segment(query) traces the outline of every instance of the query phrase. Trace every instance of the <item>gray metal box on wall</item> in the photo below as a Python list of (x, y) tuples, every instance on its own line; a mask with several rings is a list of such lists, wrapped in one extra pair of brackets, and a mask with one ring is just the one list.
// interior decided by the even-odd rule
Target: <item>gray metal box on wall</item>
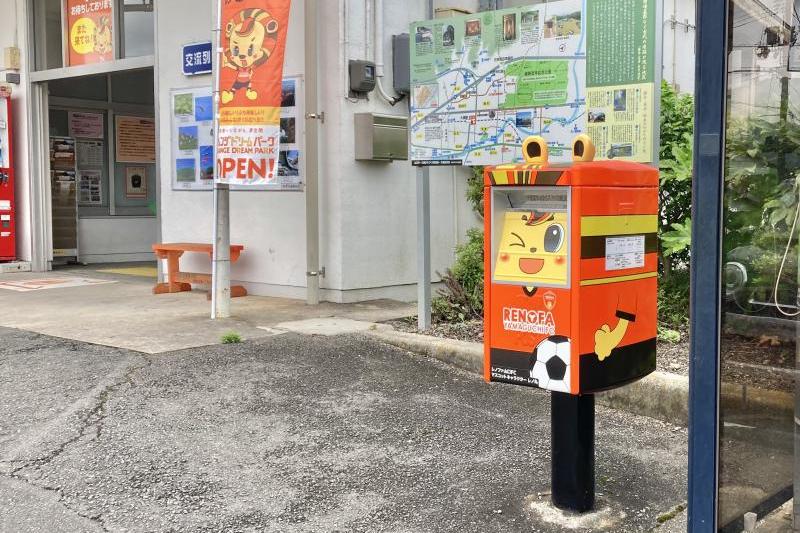
[(408, 33), (406, 33), (392, 36), (393, 55), (393, 88), (398, 94), (405, 95), (410, 94), (410, 38)]
[(355, 117), (355, 159), (361, 161), (383, 161), (408, 160), (408, 118), (404, 116), (383, 115), (370, 113), (357, 113)]

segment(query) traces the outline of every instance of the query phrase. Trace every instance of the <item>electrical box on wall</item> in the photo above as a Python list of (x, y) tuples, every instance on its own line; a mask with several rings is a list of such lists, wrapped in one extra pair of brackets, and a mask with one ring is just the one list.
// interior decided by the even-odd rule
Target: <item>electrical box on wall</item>
[(376, 85), (376, 66), (374, 62), (362, 60), (350, 60), (349, 65), (350, 91), (357, 95), (365, 95), (375, 89)]
[(370, 113), (357, 113), (355, 117), (355, 159), (361, 161), (383, 161), (408, 160), (408, 118), (404, 116), (381, 115)]
[(20, 50), (18, 47), (6, 47), (4, 50), (4, 68), (11, 70), (20, 70), (21, 67)]
[(407, 33), (392, 36), (393, 68), (393, 86), (395, 91), (401, 95), (406, 95), (410, 94), (410, 35)]

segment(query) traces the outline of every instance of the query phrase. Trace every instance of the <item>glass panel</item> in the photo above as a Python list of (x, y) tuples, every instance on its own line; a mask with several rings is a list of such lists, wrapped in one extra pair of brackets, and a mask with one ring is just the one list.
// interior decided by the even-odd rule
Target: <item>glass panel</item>
[(106, 102), (108, 99), (108, 84), (106, 75), (95, 75), (76, 78), (67, 78), (56, 80), (52, 80), (48, 83), (49, 93), (50, 97), (60, 97), (99, 101)]
[(124, 56), (129, 58), (154, 54), (154, 25), (153, 0), (122, 0), (122, 28)]
[(154, 105), (154, 88), (153, 69), (145, 69), (147, 70), (128, 71), (115, 73), (111, 75), (111, 83), (113, 102), (116, 103), (148, 105)]
[(794, 0), (731, 0), (729, 4), (728, 112), (724, 188), (723, 288), (721, 359), (719, 523), (722, 531), (742, 531), (742, 514), (749, 512), (772, 516), (767, 531), (792, 531), (792, 499), (798, 477), (795, 462), (795, 381), (798, 298), (798, 251), (796, 234), (800, 169), (800, 71), (800, 61), (795, 65), (792, 43), (797, 39), (798, 23)]
[(33, 0), (35, 50), (35, 62), (36, 70), (43, 70), (63, 67), (62, 48), (62, 27), (61, 0)]

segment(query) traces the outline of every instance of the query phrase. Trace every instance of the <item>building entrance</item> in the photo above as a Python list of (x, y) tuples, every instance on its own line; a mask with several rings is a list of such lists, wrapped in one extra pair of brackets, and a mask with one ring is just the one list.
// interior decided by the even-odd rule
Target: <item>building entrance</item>
[(157, 170), (154, 111), (153, 69), (142, 69), (48, 81), (48, 134), (51, 205), (52, 262), (54, 266), (71, 262), (88, 263), (112, 263), (154, 260), (150, 246), (157, 241), (158, 230), (156, 204)]

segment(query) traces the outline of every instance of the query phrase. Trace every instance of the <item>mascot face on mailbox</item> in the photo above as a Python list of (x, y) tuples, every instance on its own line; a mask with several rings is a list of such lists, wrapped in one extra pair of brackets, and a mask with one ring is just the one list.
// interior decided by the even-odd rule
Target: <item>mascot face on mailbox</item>
[(566, 286), (568, 281), (568, 234), (567, 213), (563, 212), (548, 213), (509, 211), (504, 214), (503, 228), (494, 271), (494, 281), (521, 283), (527, 286)]

